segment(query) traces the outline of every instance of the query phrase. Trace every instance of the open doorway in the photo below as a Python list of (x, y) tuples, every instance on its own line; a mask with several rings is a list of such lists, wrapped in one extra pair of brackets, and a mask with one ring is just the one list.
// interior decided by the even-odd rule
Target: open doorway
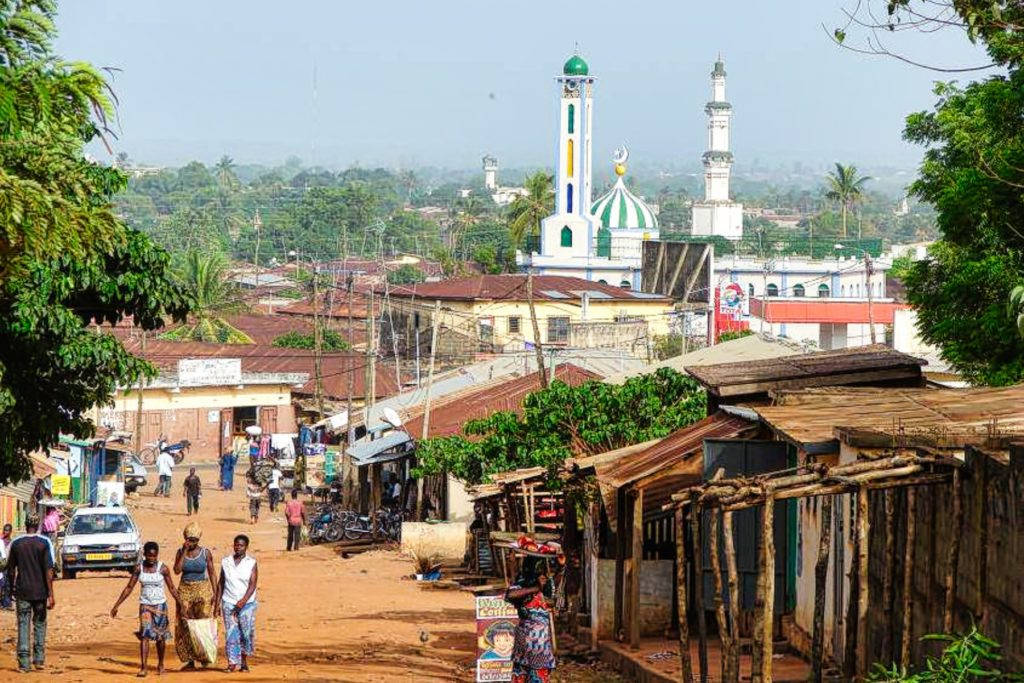
[(255, 406), (247, 406), (243, 407), (233, 407), (232, 424), (234, 434), (239, 434), (244, 433), (246, 427), (258, 424), (258, 408)]

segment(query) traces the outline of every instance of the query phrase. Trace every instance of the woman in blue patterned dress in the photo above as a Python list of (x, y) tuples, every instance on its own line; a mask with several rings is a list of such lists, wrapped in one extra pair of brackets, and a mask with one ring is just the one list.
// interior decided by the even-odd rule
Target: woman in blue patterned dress
[(519, 619), (515, 632), (515, 645), (512, 653), (513, 671), (513, 683), (548, 683), (551, 671), (556, 667), (552, 633), (552, 622), (548, 600), (552, 597), (552, 587), (549, 579), (545, 560), (529, 556), (524, 558), (523, 565), (515, 583), (508, 588), (505, 595), (506, 600), (517, 608)]

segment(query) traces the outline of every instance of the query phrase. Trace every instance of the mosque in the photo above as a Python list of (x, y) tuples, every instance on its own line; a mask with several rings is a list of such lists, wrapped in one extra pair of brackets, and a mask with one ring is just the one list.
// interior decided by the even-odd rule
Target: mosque
[[(558, 138), (555, 172), (555, 212), (541, 221), (540, 240), (517, 254), (517, 264), (538, 274), (573, 276), (640, 291), (643, 241), (659, 239), (657, 215), (646, 202), (628, 189), (624, 181), (628, 151), (624, 146), (616, 150), (612, 160), (617, 181), (609, 191), (594, 202), (592, 198), (592, 134), (594, 77), (590, 73), (589, 66), (578, 53), (565, 62), (561, 75), (556, 78), (560, 98)], [(721, 235), (737, 240), (742, 234), (742, 207), (729, 199), (729, 185), (732, 157), (729, 148), (730, 105), (725, 101), (725, 66), (719, 57), (712, 72), (712, 101), (705, 107), (709, 117), (709, 147), (703, 158), (705, 170), (705, 200), (693, 204), (694, 234)]]

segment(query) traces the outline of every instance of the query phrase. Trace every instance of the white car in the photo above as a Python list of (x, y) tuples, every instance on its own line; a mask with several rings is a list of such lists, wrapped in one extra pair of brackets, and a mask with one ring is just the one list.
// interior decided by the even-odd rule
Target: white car
[(141, 540), (137, 526), (128, 510), (121, 507), (88, 507), (76, 509), (66, 528), (61, 553), (62, 577), (72, 579), (80, 571), (88, 570), (133, 569), (139, 562), (141, 551)]

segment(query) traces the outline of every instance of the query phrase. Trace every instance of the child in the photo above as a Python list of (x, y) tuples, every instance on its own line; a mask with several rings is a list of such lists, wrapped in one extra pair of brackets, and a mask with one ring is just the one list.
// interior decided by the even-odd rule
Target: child
[(165, 586), (175, 601), (178, 611), (181, 607), (179, 595), (173, 583), (169, 568), (158, 560), (159, 547), (156, 542), (150, 541), (144, 544), (143, 552), (144, 560), (133, 572), (126, 586), (110, 612), (112, 618), (116, 618), (118, 607), (130, 594), (137, 583), (141, 583), (139, 615), (140, 628), (136, 635), (140, 640), (140, 669), (137, 677), (144, 677), (148, 674), (147, 665), (150, 641), (155, 641), (158, 658), (158, 673), (162, 675), (164, 671), (164, 659), (166, 642), (171, 639), (170, 624), (165, 590)]

